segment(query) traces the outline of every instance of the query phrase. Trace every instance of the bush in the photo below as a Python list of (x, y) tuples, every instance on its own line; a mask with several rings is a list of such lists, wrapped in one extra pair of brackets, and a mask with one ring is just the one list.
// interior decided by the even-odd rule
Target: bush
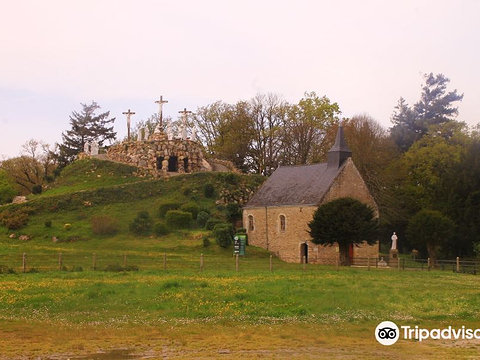
[(167, 226), (163, 223), (156, 223), (154, 227), (154, 232), (156, 236), (162, 236), (168, 234), (169, 230)]
[(202, 239), (202, 244), (204, 248), (206, 248), (210, 246), (211, 244), (211, 242), (207, 236), (204, 236)]
[(32, 188), (32, 194), (41, 194), (43, 189), (41, 185), (34, 185)]
[(189, 212), (187, 212), (179, 210), (171, 210), (167, 212), (165, 216), (167, 225), (172, 228), (177, 229), (185, 228), (189, 227), (192, 220), (192, 214)]
[(130, 225), (130, 230), (137, 235), (146, 235), (150, 234), (151, 231), (153, 226), (153, 221), (150, 215), (147, 211), (140, 211), (137, 215), (136, 217)]
[(215, 189), (213, 185), (214, 184), (208, 183), (206, 184), (205, 184), (203, 188), (204, 196), (208, 198), (210, 198), (214, 197), (215, 193)]
[(200, 227), (205, 227), (206, 223), (209, 219), (210, 218), (210, 214), (204, 211), (200, 211), (197, 216), (197, 222)]
[(213, 230), (215, 226), (215, 225), (219, 224), (224, 222), (223, 221), (219, 219), (215, 218), (210, 218), (210, 219), (206, 221), (205, 226), (206, 229), (209, 230)]
[(226, 207), (226, 211), (227, 217), (230, 221), (233, 221), (239, 219), (241, 216), (241, 209), (238, 203), (228, 203)]
[(164, 216), (165, 218), (166, 213), (171, 210), (177, 210), (180, 208), (181, 204), (176, 202), (168, 202), (160, 204), (159, 209), (159, 217), (163, 218)]
[(46, 220), (44, 223), (45, 227), (50, 228), (51, 228), (52, 224), (52, 221), (50, 220)]
[(189, 212), (192, 214), (192, 218), (195, 219), (196, 219), (198, 214), (200, 210), (197, 204), (193, 203), (186, 203), (188, 204), (183, 204), (180, 208), (180, 210), (187, 212)]
[(222, 223), (215, 225), (214, 230), (213, 230), (216, 241), (218, 245), (224, 248), (226, 248), (230, 246), (232, 242), (234, 231), (233, 227), (229, 224), (225, 223)]
[(99, 217), (94, 217), (91, 219), (92, 231), (95, 235), (111, 235), (115, 234), (118, 230), (118, 227), (117, 222), (114, 218), (107, 216), (97, 216)]
[(138, 266), (134, 265), (128, 265), (127, 267), (123, 267), (121, 266), (117, 263), (118, 264), (113, 264), (107, 265), (104, 269), (104, 271), (110, 272), (114, 272), (133, 271), (137, 271), (139, 270)]
[(187, 195), (191, 194), (192, 190), (190, 186), (183, 186), (181, 189), (182, 194), (186, 196), (189, 196)]
[(0, 221), (2, 224), (10, 230), (17, 230), (23, 227), (28, 223), (28, 219), (29, 219), (28, 213), (20, 211), (14, 211), (16, 212), (2, 214)]
[(0, 274), (14, 274), (16, 273), (15, 269), (12, 268), (4, 265), (0, 265)]

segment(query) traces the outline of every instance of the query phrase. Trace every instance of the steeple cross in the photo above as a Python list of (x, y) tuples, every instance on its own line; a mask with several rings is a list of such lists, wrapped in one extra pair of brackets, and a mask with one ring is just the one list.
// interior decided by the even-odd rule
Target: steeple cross
[(134, 115), (135, 113), (136, 112), (132, 112), (129, 108), (127, 112), (123, 112), (122, 114), (126, 115), (127, 119), (127, 141), (130, 141), (130, 131), (131, 119), (131, 115)]

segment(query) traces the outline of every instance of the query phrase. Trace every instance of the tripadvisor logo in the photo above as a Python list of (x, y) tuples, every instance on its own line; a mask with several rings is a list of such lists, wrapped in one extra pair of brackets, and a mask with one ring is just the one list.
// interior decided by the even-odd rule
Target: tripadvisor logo
[(376, 327), (375, 331), (375, 335), (376, 339), (380, 344), (388, 346), (396, 343), (400, 335), (398, 326), (394, 323), (390, 321), (383, 321)]

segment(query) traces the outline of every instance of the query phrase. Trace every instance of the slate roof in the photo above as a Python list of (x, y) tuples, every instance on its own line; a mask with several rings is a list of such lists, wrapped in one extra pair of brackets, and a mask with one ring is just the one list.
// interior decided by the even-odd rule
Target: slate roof
[(323, 197), (337, 176), (344, 167), (328, 167), (326, 162), (321, 164), (316, 164), (299, 166), (279, 167), (270, 177), (246, 205), (245, 208), (252, 207), (276, 206), (295, 205), (319, 205)]

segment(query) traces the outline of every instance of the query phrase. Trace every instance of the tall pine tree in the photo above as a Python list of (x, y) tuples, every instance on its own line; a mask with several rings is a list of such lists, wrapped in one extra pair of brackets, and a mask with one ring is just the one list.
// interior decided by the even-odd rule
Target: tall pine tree
[(456, 89), (447, 93), (447, 85), (450, 80), (442, 74), (431, 74), (424, 74), (425, 85), (423, 86), (420, 100), (411, 107), (401, 97), (392, 118), (393, 127), (390, 129), (392, 137), (400, 149), (405, 153), (414, 143), (428, 133), (429, 126), (442, 124), (454, 120), (458, 113), (458, 108), (452, 104), (463, 99), (463, 94), (458, 94)]
[(71, 130), (62, 133), (63, 143), (59, 145), (59, 164), (64, 166), (73, 161), (78, 154), (84, 150), (85, 143), (96, 140), (100, 147), (106, 142), (110, 143), (115, 140), (116, 134), (113, 130), (113, 126), (108, 126), (115, 121), (115, 117), (109, 119), (110, 111), (98, 114), (95, 112), (101, 108), (94, 100), (90, 105), (82, 104), (81, 112), (73, 111), (70, 117)]

